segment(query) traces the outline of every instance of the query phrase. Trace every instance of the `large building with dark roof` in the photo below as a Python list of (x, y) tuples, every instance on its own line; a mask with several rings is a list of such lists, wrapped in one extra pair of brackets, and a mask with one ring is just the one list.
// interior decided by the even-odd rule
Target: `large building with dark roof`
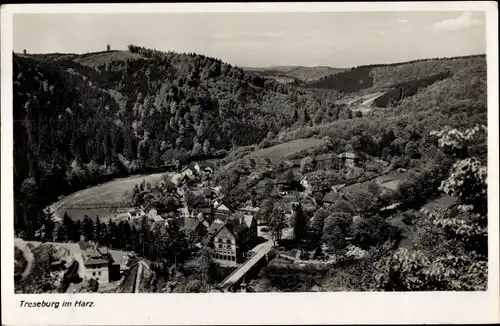
[(236, 214), (222, 219), (217, 219), (211, 224), (208, 230), (208, 234), (204, 240), (204, 245), (211, 248), (211, 254), (214, 261), (223, 266), (233, 267), (244, 261), (250, 244), (257, 236), (257, 224), (255, 218), (251, 215)]

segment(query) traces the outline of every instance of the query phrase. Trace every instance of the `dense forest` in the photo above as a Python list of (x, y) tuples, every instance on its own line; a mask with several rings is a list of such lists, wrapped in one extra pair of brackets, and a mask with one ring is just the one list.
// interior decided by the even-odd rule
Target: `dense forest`
[(319, 110), (328, 114), (329, 122), (338, 117), (340, 109), (334, 104), (335, 93), (312, 92), (281, 84), (252, 74), (246, 75), (243, 70), (216, 59), (194, 54), (166, 53), (130, 45), (129, 52), (114, 51), (81, 55), (14, 55), (14, 141), (16, 217), (16, 229), (25, 230), (31, 237), (39, 226), (36, 217), (39, 208), (60, 196), (115, 176), (141, 171), (147, 167), (159, 167), (177, 160), (184, 161), (190, 158), (221, 156), (234, 147), (257, 143), (266, 138), (270, 132), (276, 133), (284, 128), (311, 123), (309, 116)]

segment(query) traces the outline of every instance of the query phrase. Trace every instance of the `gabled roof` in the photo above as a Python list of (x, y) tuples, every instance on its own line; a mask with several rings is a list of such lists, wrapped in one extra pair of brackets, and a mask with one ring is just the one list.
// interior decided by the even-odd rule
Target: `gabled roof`
[(104, 258), (89, 258), (83, 262), (85, 266), (91, 265), (102, 264), (107, 264), (108, 262), (108, 260)]
[(237, 235), (248, 228), (246, 224), (244, 223), (234, 223), (237, 221), (233, 221), (226, 223), (225, 227), (235, 236)]
[(251, 215), (244, 215), (243, 217), (244, 223), (245, 221), (246, 226), (250, 228), (252, 225), (252, 224), (255, 220), (253, 216)]
[(229, 207), (225, 204), (221, 202), (216, 202), (214, 203), (214, 207), (216, 210), (223, 211), (231, 212), (235, 211), (233, 209)]
[(334, 153), (325, 153), (327, 154), (322, 154), (315, 157), (314, 156), (314, 160), (318, 161), (329, 160), (335, 160), (337, 157), (338, 156)]
[(184, 228), (188, 233), (193, 231), (197, 229), (196, 228), (200, 226), (200, 225), (204, 227), (203, 223), (197, 219), (189, 218), (184, 218)]
[(340, 154), (336, 157), (341, 158), (354, 159), (359, 157), (358, 155), (352, 152), (345, 152)]
[(156, 215), (151, 218), (154, 222), (158, 222), (158, 221), (162, 222), (166, 220), (165, 219), (159, 215)]
[(225, 224), (224, 223), (220, 223), (214, 222), (209, 226), (208, 230), (208, 234), (212, 236), (213, 236), (217, 233), (223, 228)]
[(79, 243), (84, 261), (84, 265), (101, 264), (106, 264), (108, 263), (108, 259), (100, 252), (93, 246), (89, 244), (85, 245), (85, 242), (80, 242), (82, 243)]
[(448, 195), (444, 195), (424, 205), (422, 208), (428, 211), (433, 211), (437, 209), (438, 207), (443, 208), (449, 208), (454, 206), (458, 203), (458, 199), (454, 197)]

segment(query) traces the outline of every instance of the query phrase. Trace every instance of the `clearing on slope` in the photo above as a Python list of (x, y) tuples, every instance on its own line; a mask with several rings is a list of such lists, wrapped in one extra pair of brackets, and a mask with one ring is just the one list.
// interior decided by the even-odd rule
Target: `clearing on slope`
[(281, 160), (286, 157), (302, 151), (308, 149), (322, 145), (324, 143), (321, 139), (311, 138), (305, 139), (299, 139), (280, 144), (267, 148), (259, 149), (246, 155), (243, 159), (247, 159), (252, 158), (258, 161), (263, 161), (267, 159), (274, 164), (279, 164)]
[(89, 53), (80, 56), (74, 60), (82, 65), (92, 67), (98, 67), (104, 65), (113, 61), (127, 60), (136, 60), (144, 58), (143, 56), (137, 53), (133, 53), (128, 51), (107, 51), (105, 52)]

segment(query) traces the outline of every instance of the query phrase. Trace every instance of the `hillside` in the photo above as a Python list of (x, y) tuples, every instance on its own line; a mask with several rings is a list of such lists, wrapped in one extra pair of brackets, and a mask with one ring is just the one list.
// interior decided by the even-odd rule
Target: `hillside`
[[(332, 122), (284, 130), (277, 137), (283, 141), (287, 141), (308, 137), (322, 138), (326, 136), (330, 137), (338, 151), (345, 150), (347, 143), (356, 149), (389, 161), (406, 153), (408, 143), (415, 147), (426, 161), (432, 161), (438, 153), (437, 145), (429, 134), (432, 130), (440, 130), (446, 126), (463, 129), (479, 124), (487, 124), (487, 89), (486, 60), (482, 55), (444, 60), (430, 60), (401, 65), (365, 69), (371, 69), (379, 75), (374, 79), (380, 87), (393, 83), (414, 86), (405, 89), (406, 95), (391, 100), (392, 91), (375, 100), (375, 106), (388, 106), (390, 109), (372, 111), (370, 115), (348, 119), (340, 119)], [(475, 149), (483, 159), (486, 154), (485, 143), (480, 143)], [(346, 98), (362, 98), (363, 91), (348, 93)], [(446, 73), (437, 78), (435, 73), (440, 71)], [(402, 73), (406, 69), (407, 75)], [(419, 81), (412, 81), (419, 77)]]
[(446, 78), (466, 68), (480, 63), (485, 64), (485, 55), (475, 55), (466, 57), (447, 58), (420, 60), (410, 62), (385, 65), (371, 65), (355, 67), (331, 76), (327, 76), (319, 80), (311, 82), (306, 84), (306, 87), (333, 90), (345, 93), (350, 93), (369, 90), (373, 92), (382, 89), (408, 89), (414, 94), (419, 88), (427, 86), (435, 82)]
[[(131, 46), (129, 51), (117, 51), (83, 54), (14, 55), (13, 81), (14, 85), (14, 138), (16, 224), (24, 229), (39, 207), (54, 201), (57, 197), (112, 178), (140, 172), (147, 168), (160, 167), (175, 160), (185, 161), (191, 158), (223, 157), (230, 148), (258, 143), (271, 134), (283, 129), (311, 123), (312, 116), (325, 116), (328, 121), (336, 120), (341, 110), (334, 103), (336, 94), (329, 92), (316, 92), (282, 84), (253, 75), (248, 75), (241, 69), (216, 59), (194, 54), (167, 53)], [(36, 223), (28, 232), (32, 233), (36, 228)]]
[(264, 77), (276, 77), (289, 78), (298, 82), (313, 82), (321, 79), (328, 76), (334, 75), (345, 70), (340, 68), (335, 68), (324, 66), (309, 67), (301, 66), (273, 66), (275, 67), (263, 68), (254, 68), (250, 67), (246, 68), (242, 68), (246, 71), (255, 73)]

